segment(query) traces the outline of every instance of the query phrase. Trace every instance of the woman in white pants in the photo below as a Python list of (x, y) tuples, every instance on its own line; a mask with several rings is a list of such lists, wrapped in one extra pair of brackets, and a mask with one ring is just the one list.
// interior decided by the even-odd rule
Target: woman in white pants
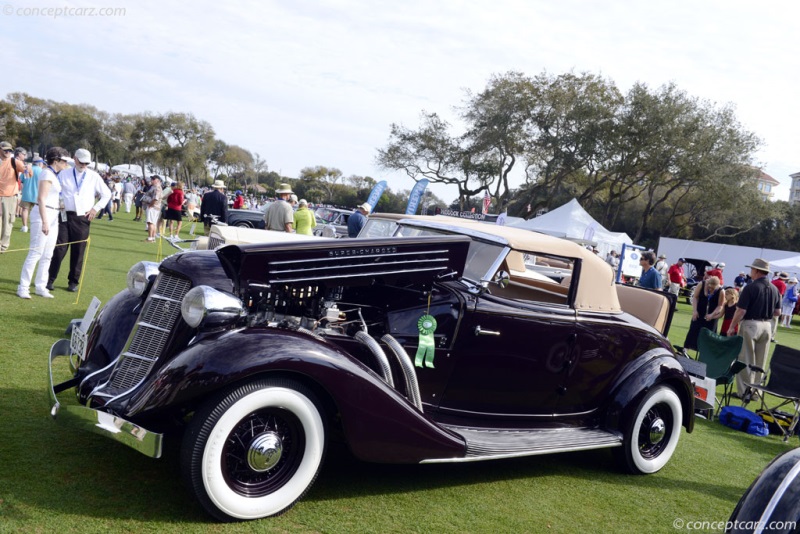
[(67, 159), (70, 155), (66, 150), (60, 147), (51, 147), (45, 155), (46, 166), (39, 175), (39, 190), (36, 205), (32, 208), (30, 216), (30, 245), (29, 252), (23, 265), (17, 295), (24, 299), (30, 299), (30, 285), (37, 262), (39, 266), (36, 276), (35, 285), (35, 294), (45, 298), (53, 298), (52, 294), (46, 289), (49, 273), (49, 267), (58, 236), (59, 208), (61, 186), (57, 176), (58, 172), (68, 167)]

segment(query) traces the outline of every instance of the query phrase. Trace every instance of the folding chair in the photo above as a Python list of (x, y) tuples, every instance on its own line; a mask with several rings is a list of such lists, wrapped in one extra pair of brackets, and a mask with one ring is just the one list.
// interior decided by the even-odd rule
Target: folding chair
[[(758, 391), (762, 410), (767, 413), (776, 421), (779, 417), (778, 411), (784, 406), (793, 405), (794, 409), (791, 414), (791, 421), (788, 428), (778, 425), (783, 435), (783, 440), (788, 441), (789, 437), (793, 435), (800, 419), (800, 351), (781, 345), (777, 345), (769, 363), (769, 368), (765, 384), (756, 384), (746, 383), (749, 392), (743, 398), (743, 406), (751, 401), (750, 390)], [(764, 393), (769, 394), (782, 400), (778, 406), (768, 408)]]
[[(739, 336), (727, 337), (715, 333), (706, 328), (701, 328), (698, 337), (698, 361), (706, 364), (706, 376), (715, 380), (717, 385), (723, 385), (723, 392), (721, 397), (715, 397), (717, 414), (723, 406), (729, 406), (733, 391), (734, 376), (747, 366), (737, 359), (742, 347), (743, 338)], [(713, 419), (714, 414), (712, 409), (710, 419)]]

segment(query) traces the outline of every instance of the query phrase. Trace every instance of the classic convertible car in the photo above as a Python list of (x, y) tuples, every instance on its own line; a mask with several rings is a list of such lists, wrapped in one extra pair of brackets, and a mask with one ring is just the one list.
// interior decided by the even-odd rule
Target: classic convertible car
[[(76, 424), (158, 459), (171, 429), (182, 428), (181, 469), (190, 489), (209, 514), (221, 520), (245, 520), (280, 514), (300, 499), (314, 482), (331, 439), (343, 440), (358, 459), (373, 462), (413, 463), (466, 462), (609, 447), (626, 471), (651, 474), (664, 467), (677, 447), (682, 426), (693, 431), (693, 388), (664, 335), (673, 311), (664, 293), (616, 286), (609, 265), (574, 243), (517, 229), (458, 221), (400, 220), (394, 237), (223, 246), (216, 250), (180, 252), (157, 264), (141, 262), (129, 271), (127, 289), (74, 325), (71, 340), (58, 340), (50, 350), (51, 415), (59, 421)], [(557, 280), (528, 267), (557, 264), (562, 274)], [(53, 376), (68, 372), (60, 357), (69, 359), (72, 378), (57, 384)]]

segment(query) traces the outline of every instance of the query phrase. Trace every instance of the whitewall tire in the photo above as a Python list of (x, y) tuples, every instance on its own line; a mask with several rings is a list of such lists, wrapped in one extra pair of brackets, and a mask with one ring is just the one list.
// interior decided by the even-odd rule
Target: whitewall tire
[(252, 382), (237, 388), (197, 412), (191, 422), (185, 435), (181, 461), (184, 477), (200, 502), (209, 513), (221, 520), (248, 520), (277, 515), (287, 510), (306, 493), (317, 477), (325, 451), (325, 427), (313, 394), (303, 385), (290, 380), (266, 379)]
[(676, 392), (668, 386), (660, 385), (655, 387), (644, 397), (624, 430), (624, 439), (621, 452), (617, 448), (623, 469), (636, 474), (649, 474), (657, 472), (667, 464), (676, 449), (680, 437), (682, 422), (682, 404)]

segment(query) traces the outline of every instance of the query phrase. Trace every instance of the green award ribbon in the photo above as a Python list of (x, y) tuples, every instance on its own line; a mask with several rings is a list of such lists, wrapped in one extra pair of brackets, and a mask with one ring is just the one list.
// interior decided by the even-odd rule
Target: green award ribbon
[(418, 323), (418, 328), (420, 333), (418, 347), (415, 358), (415, 367), (424, 367), (434, 368), (435, 345), (433, 334), (437, 326), (437, 322), (433, 316), (426, 314), (419, 318)]

